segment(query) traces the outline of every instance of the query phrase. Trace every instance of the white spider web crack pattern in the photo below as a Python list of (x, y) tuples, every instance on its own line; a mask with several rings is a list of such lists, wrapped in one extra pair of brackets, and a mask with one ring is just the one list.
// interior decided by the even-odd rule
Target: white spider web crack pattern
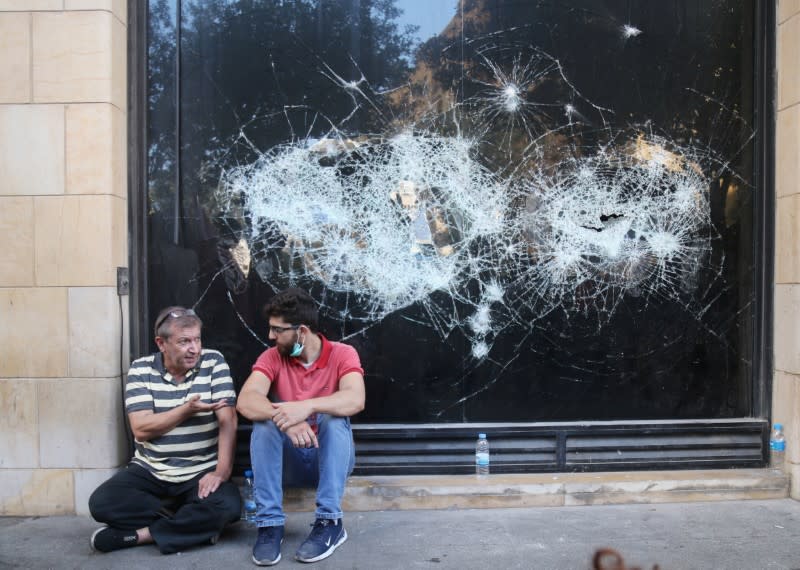
[[(721, 261), (712, 260), (712, 242), (719, 237), (712, 223), (709, 200), (710, 176), (705, 174), (712, 160), (708, 151), (675, 142), (641, 128), (630, 135), (612, 134), (602, 114), (610, 110), (591, 104), (570, 85), (556, 59), (540, 55), (526, 65), (522, 57), (505, 58), (506, 69), (482, 52), (482, 71), (490, 70), (495, 82), (479, 77), (480, 93), (459, 106), (473, 112), (476, 136), (465, 135), (466, 127), (458, 119), (454, 135), (415, 125), (374, 135), (347, 135), (334, 126), (326, 136), (292, 140), (262, 153), (254, 162), (224, 170), (217, 193), (224, 213), (245, 220), (246, 237), (259, 278), (279, 289), (289, 283), (315, 281), (332, 295), (343, 295), (347, 302), (326, 305), (343, 322), (356, 323), (360, 331), (407, 307), (417, 304), (443, 338), (457, 328), (470, 340), (473, 359), (489, 359), (494, 339), (509, 325), (531, 328), (550, 311), (595, 313), (600, 328), (626, 296), (676, 302), (687, 307), (705, 302), (696, 277), (702, 269), (721, 276)], [(578, 127), (584, 119), (576, 107), (582, 102), (601, 117), (607, 141), (590, 153), (568, 145), (559, 162), (547, 164), (544, 137)], [(538, 76), (562, 77), (571, 101), (546, 104), (532, 101)], [(493, 143), (509, 161), (491, 169), (482, 151)], [(536, 112), (539, 107), (567, 109), (558, 116), (567, 123), (552, 126)], [(492, 132), (501, 134), (488, 144)]]

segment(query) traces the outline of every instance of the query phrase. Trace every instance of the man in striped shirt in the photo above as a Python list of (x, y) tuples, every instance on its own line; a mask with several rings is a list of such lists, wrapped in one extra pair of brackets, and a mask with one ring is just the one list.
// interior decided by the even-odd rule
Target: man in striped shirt
[[(96, 531), (90, 539), (93, 550), (104, 552), (154, 542), (163, 554), (173, 553), (194, 545), (214, 542), (225, 525), (239, 519), (241, 505), (237, 487), (230, 480), (234, 454), (237, 420), (235, 409), (235, 394), (227, 363), (219, 352), (201, 348), (201, 321), (191, 309), (168, 307), (158, 315), (154, 329), (158, 353), (138, 359), (130, 366), (125, 391), (125, 407), (136, 442), (135, 454), (129, 465), (95, 490), (88, 503), (94, 519), (108, 525)], [(164, 500), (170, 500), (177, 508), (173, 513), (165, 512)]]

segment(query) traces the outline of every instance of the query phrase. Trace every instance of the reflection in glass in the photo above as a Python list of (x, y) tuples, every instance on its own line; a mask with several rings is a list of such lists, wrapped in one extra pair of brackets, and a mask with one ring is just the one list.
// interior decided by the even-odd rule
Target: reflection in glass
[[(183, 1), (177, 11), (171, 1), (155, 0), (150, 7), (150, 212), (152, 232), (149, 262), (166, 278), (150, 284), (151, 308), (175, 302), (195, 306), (206, 322), (205, 343), (224, 351), (241, 383), (268, 335), (259, 309), (273, 292), (291, 284), (309, 288), (322, 305), (327, 332), (359, 348), (369, 379), (367, 421), (530, 421), (580, 419), (734, 417), (750, 414), (750, 313), (753, 299), (752, 188), (752, 7), (749, 3), (672, 1), (617, 11), (600, 2), (562, 3), (467, 0), (435, 4), (407, 0)], [(179, 108), (169, 111), (179, 84)], [(180, 36), (179, 54), (169, 43)]]

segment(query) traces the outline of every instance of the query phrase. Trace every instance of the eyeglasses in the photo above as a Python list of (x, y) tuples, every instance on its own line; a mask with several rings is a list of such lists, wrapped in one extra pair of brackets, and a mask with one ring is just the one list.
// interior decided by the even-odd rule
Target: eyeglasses
[(159, 320), (155, 326), (155, 329), (157, 332), (161, 325), (165, 322), (170, 318), (177, 318), (185, 316), (196, 316), (196, 313), (191, 309), (182, 309), (180, 310), (172, 311), (167, 313)]
[(269, 330), (276, 335), (277, 335), (290, 330), (295, 330), (299, 329), (301, 325), (292, 325), (284, 327), (270, 325)]

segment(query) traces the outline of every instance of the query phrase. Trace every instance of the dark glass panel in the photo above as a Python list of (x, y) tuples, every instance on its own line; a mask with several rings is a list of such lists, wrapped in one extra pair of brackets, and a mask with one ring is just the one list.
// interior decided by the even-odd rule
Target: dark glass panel
[[(322, 304), (325, 331), (358, 347), (367, 372), (368, 405), (360, 420), (382, 422), (523, 421), (589, 419), (729, 417), (750, 416), (753, 300), (753, 6), (750, 2), (686, 0), (652, 3), (490, 1), (424, 2), (405, 0), (186, 0), (177, 10), (158, 0), (150, 5), (151, 308), (174, 302), (194, 304), (206, 323), (205, 343), (224, 351), (240, 384), (267, 338), (259, 309), (274, 291), (291, 284), (308, 287)], [(175, 40), (180, 37), (180, 108), (175, 111)]]

